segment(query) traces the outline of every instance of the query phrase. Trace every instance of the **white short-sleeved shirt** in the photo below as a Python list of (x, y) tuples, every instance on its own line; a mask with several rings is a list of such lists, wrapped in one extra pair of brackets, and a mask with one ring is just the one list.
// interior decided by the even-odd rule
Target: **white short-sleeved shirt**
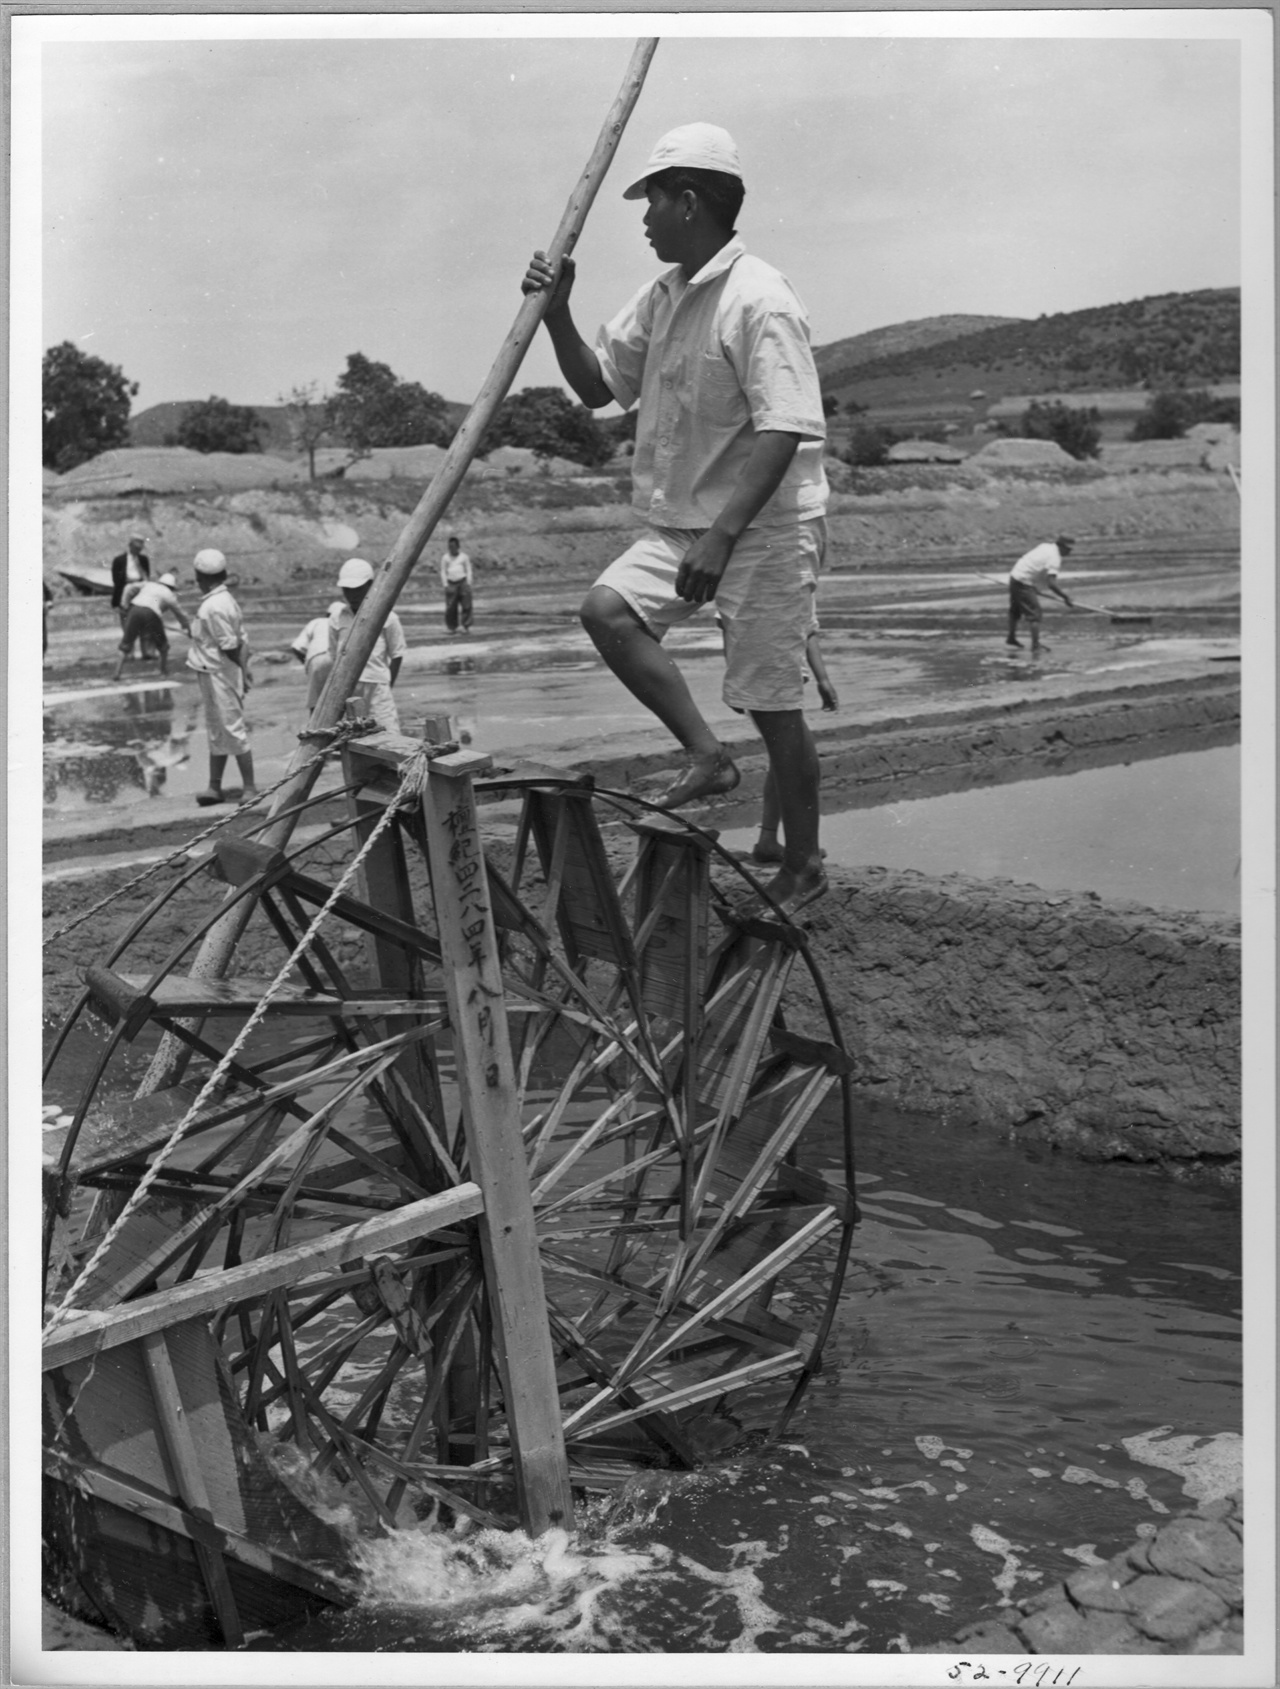
[(644, 287), (598, 335), (596, 346), (603, 378), (623, 409), (639, 408), (633, 460), (633, 508), (655, 527), (705, 529), (721, 514), (759, 432), (780, 431), (803, 436), (781, 484), (751, 525), (763, 527), (821, 515), (826, 507), (827, 485), (822, 463), (826, 426), (804, 308), (783, 275), (747, 252), (736, 236), (691, 279), (674, 267)]
[(224, 663), (241, 644), (247, 643), (243, 617), (238, 605), (225, 585), (221, 585), (204, 594), (191, 624), (186, 666), (198, 672), (223, 673)]
[(1009, 579), (1039, 589), (1045, 587), (1051, 579), (1056, 580), (1061, 567), (1062, 557), (1058, 547), (1052, 542), (1044, 542), (1022, 556), (1014, 565)]
[(329, 625), (331, 617), (344, 607), (342, 601), (333, 601), (326, 615), (315, 617), (307, 623), (296, 638), (291, 642), (290, 649), (298, 654), (305, 663), (320, 655), (328, 655), (330, 643)]
[(444, 585), (461, 581), (471, 582), (473, 577), (471, 560), (465, 551), (459, 550), (456, 554), (446, 550), (441, 559), (441, 578)]
[(135, 606), (151, 610), (159, 615), (178, 608), (178, 601), (172, 589), (158, 581), (143, 581), (126, 585), (122, 595), (122, 605), (127, 608)]
[[(390, 682), (390, 661), (404, 656), (407, 646), (400, 619), (393, 610), (388, 615), (360, 678), (365, 682)], [(335, 603), (328, 619), (330, 654), (337, 660), (356, 617), (345, 601), (340, 606)]]

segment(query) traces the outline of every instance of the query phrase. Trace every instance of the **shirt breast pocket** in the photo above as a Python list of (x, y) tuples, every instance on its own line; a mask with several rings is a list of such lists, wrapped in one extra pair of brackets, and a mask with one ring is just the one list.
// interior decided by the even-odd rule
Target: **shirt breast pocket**
[(745, 395), (732, 365), (720, 354), (701, 355), (694, 362), (693, 406), (697, 415), (712, 425), (720, 427), (737, 427), (748, 421), (750, 414)]

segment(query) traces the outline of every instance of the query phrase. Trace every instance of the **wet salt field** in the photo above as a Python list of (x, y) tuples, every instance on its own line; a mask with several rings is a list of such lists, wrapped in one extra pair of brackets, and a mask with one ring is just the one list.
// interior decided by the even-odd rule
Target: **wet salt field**
[(407, 1530), (365, 1545), (363, 1597), (356, 1609), (255, 1644), (264, 1649), (385, 1651), (884, 1652), (944, 1639), (958, 1627), (1120, 1548), (1167, 1516), (1238, 1484), (1240, 1467), (1239, 1236), (1235, 1201), (1228, 1193), (1189, 1191), (1142, 1171), (1042, 1160), (921, 1118), (862, 1108), (860, 1136), (862, 1219), (827, 1361), (782, 1445), (735, 1452), (695, 1474), (654, 1473), (618, 1495), (593, 1501), (573, 1541), (556, 1534), (534, 1543), (516, 1533)]

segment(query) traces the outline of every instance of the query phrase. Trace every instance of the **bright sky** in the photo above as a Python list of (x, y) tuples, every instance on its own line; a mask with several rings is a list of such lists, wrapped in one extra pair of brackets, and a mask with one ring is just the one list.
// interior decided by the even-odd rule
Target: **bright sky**
[[(749, 247), (784, 270), (808, 306), (815, 345), (893, 323), (952, 312), (1035, 316), (1170, 292), (1240, 283), (1240, 42), (1195, 37), (1178, 12), (1110, 14), (1147, 39), (1101, 38), (1099, 14), (986, 14), (987, 27), (1024, 32), (1012, 38), (958, 38), (960, 14), (881, 16), (882, 37), (812, 33), (863, 28), (871, 15), (687, 19), (561, 18), (587, 38), (548, 38), (526, 19), (429, 17), (258, 20), (293, 39), (229, 39), (247, 19), (71, 18), (43, 50), (43, 347), (70, 338), (142, 383), (134, 408), (217, 393), (238, 403), (271, 403), (296, 383), (331, 385), (356, 349), (456, 401), (473, 399), (515, 315), (526, 255), (550, 240), (641, 33), (664, 35), (629, 127), (578, 248), (577, 317), (589, 332), (654, 271), (637, 207), (619, 198), (663, 130), (697, 118), (725, 125), (738, 141), (749, 193), (739, 225)], [(515, 386), (559, 379), (543, 336), (539, 337)], [(306, 39), (341, 23), (365, 35), (404, 29), (410, 38)], [(166, 31), (176, 39), (91, 39), (142, 29)]]

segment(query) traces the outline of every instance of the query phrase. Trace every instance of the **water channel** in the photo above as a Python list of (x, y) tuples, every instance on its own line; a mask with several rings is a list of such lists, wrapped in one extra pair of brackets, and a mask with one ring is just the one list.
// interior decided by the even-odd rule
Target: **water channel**
[[(1240, 755), (1238, 746), (1223, 746), (940, 796), (823, 813), (822, 841), (831, 863), (847, 867), (879, 865), (937, 875), (951, 873), (1017, 880), (1051, 890), (1091, 891), (1105, 899), (1128, 899), (1154, 906), (1238, 915), (1240, 907)], [(729, 849), (750, 850), (756, 836), (753, 828), (725, 830), (720, 841)]]
[(962, 1624), (1114, 1551), (1204, 1494), (1238, 1483), (1240, 1444), (1240, 1254), (1236, 1202), (1229, 1193), (1188, 1190), (1139, 1169), (1094, 1168), (1027, 1153), (921, 1118), (867, 1105), (860, 1112), (862, 1219), (829, 1358), (783, 1445), (737, 1452), (694, 1475), (656, 1474), (615, 1498), (594, 1502), (577, 1539), (530, 1542), (517, 1534), (410, 1531), (368, 1547), (364, 1597), (356, 1609), (258, 1644), (269, 1649), (390, 1651), (884, 1652), (943, 1639)]
[[(575, 1539), (419, 1527), (363, 1544), (363, 1595), (356, 1608), (250, 1644), (271, 1652), (883, 1652), (940, 1641), (962, 1624), (1113, 1552), (1199, 1498), (1237, 1487), (1240, 1468), (1240, 1226), (1233, 1192), (1186, 1188), (1139, 1167), (1093, 1167), (1001, 1143), (945, 1122), (863, 1102), (858, 1106), (861, 1221), (826, 1363), (781, 1446), (743, 1446), (694, 1474), (656, 1472), (588, 1505)], [(98, 1035), (78, 1031), (59, 1071), (64, 1087), (92, 1060)], [(817, 1159), (839, 1163), (838, 1128), (833, 1116), (816, 1144)], [(146, 1062), (146, 1034), (132, 1058)], [(73, 1101), (49, 1092), (46, 1107)]]

